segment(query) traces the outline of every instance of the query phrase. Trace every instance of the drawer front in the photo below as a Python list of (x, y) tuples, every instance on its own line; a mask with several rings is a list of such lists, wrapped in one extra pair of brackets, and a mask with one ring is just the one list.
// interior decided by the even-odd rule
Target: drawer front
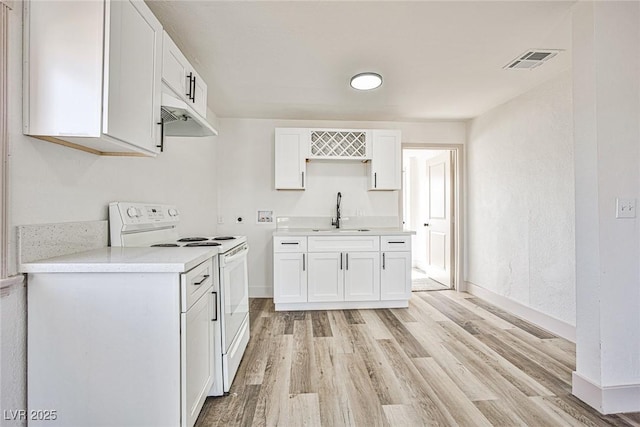
[(209, 259), (185, 273), (181, 274), (181, 311), (185, 312), (213, 285), (216, 272), (214, 270), (214, 264), (211, 259)]
[(340, 252), (355, 251), (360, 252), (379, 251), (380, 245), (380, 240), (379, 236), (335, 236), (317, 237), (313, 236), (308, 238), (308, 252)]
[(275, 236), (274, 239), (274, 253), (293, 252), (307, 252), (307, 236), (293, 236), (289, 237)]
[(411, 235), (402, 235), (400, 236), (381, 236), (381, 251), (385, 252), (398, 251), (411, 251)]

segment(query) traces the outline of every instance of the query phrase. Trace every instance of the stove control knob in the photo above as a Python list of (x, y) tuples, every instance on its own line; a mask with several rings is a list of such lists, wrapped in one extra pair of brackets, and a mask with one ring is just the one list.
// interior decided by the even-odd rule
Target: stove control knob
[(134, 218), (138, 216), (138, 211), (136, 208), (132, 207), (131, 207), (126, 210), (127, 214), (130, 218)]
[(177, 209), (174, 209), (172, 208), (168, 210), (168, 212), (169, 216), (173, 217), (178, 216), (178, 212)]

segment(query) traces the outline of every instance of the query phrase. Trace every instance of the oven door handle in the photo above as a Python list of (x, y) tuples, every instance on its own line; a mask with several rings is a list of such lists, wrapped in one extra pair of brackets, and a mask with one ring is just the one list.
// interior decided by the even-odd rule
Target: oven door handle
[(232, 263), (238, 259), (246, 256), (247, 252), (248, 253), (249, 248), (247, 245), (246, 249), (243, 250), (232, 256), (228, 257), (224, 256), (224, 263), (227, 264)]

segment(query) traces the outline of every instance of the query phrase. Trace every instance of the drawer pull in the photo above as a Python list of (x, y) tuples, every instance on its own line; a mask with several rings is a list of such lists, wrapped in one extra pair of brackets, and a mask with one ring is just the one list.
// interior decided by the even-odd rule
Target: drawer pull
[(403, 244), (407, 242), (403, 241), (390, 241), (387, 243), (392, 244)]
[(385, 267), (385, 254), (383, 251), (382, 256), (382, 268), (384, 271)]
[(204, 283), (210, 276), (207, 274), (208, 275), (204, 275), (202, 280), (198, 282), (194, 282), (193, 285), (200, 285)]
[(304, 253), (301, 255), (303, 255), (303, 259), (302, 257), (303, 263), (303, 271), (306, 271), (306, 262), (305, 258), (306, 258)]
[(300, 243), (298, 242), (281, 242), (282, 245), (297, 245)]

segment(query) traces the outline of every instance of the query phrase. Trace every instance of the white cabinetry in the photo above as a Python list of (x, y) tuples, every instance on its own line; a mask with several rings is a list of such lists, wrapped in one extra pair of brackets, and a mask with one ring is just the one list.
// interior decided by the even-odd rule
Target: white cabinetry
[(24, 6), (24, 105), (23, 109), (24, 133), (42, 139), (97, 154), (141, 155), (155, 155), (160, 138), (160, 100), (162, 40), (162, 26), (143, 1), (135, 0), (76, 2), (25, 1)]
[(328, 161), (359, 160), (367, 163), (369, 177), (368, 190), (401, 190), (401, 131), (397, 130), (318, 129), (290, 128), (275, 128), (275, 189), (305, 189), (305, 183), (306, 163), (307, 159)]
[(166, 85), (180, 98), (192, 106), (197, 113), (206, 119), (207, 99), (207, 86), (203, 79), (201, 78), (167, 33), (163, 31), (163, 55), (162, 78)]
[(337, 231), (324, 234), (311, 231), (300, 235), (274, 235), (274, 299), (276, 311), (294, 310), (407, 307), (411, 292), (411, 235), (361, 235), (357, 232), (345, 232)]
[(383, 236), (381, 239), (381, 255), (382, 259), (381, 282), (381, 300), (391, 300), (408, 299), (411, 295), (411, 243), (410, 236)]
[(369, 171), (369, 190), (397, 190), (401, 189), (401, 132), (397, 130), (373, 130), (372, 154)]
[[(76, 426), (99, 425), (136, 426), (193, 426), (214, 381), (220, 381), (215, 375), (215, 344), (220, 341), (219, 324), (216, 320), (218, 282), (212, 274), (216, 269), (215, 258), (211, 258), (185, 273), (167, 272), (165, 263), (160, 269), (146, 272), (126, 271), (126, 267), (136, 265), (131, 260), (126, 265), (110, 272), (87, 272), (81, 269), (83, 262), (73, 263), (80, 271), (29, 274), (28, 305), (28, 408), (33, 409), (56, 409), (56, 420), (29, 420), (29, 426)], [(118, 408), (113, 411), (104, 408)]]
[(371, 154), (371, 131), (364, 130), (344, 129), (310, 129), (310, 142), (309, 159), (339, 160), (365, 160), (370, 158)]
[(379, 242), (379, 236), (354, 236), (332, 237), (309, 237), (309, 285), (308, 302), (375, 301), (380, 299)]
[(309, 257), (308, 302), (336, 302), (344, 300), (344, 276), (343, 253), (333, 252), (327, 253), (309, 253)]
[(344, 301), (373, 301), (380, 300), (380, 256), (378, 252), (347, 252), (345, 255), (346, 260), (345, 264), (344, 297)]
[(275, 133), (275, 188), (278, 189), (296, 190), (305, 189), (306, 160), (308, 156), (309, 148), (309, 129), (283, 128), (276, 128)]
[(274, 303), (295, 303), (307, 301), (307, 268), (306, 237), (298, 237), (286, 238), (274, 237)]

